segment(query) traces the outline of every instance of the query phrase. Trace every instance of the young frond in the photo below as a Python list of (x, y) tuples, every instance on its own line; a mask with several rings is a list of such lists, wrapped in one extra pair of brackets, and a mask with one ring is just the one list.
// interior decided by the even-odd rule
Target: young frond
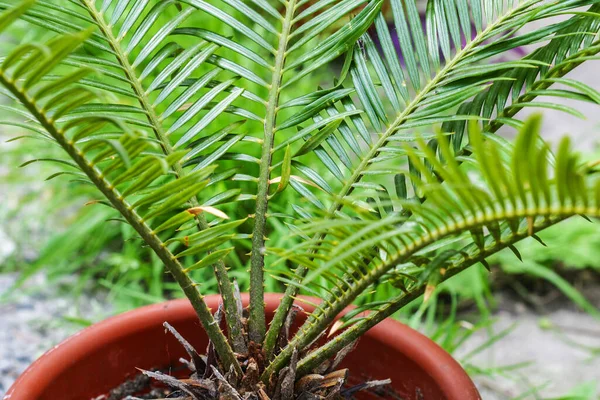
[[(574, 215), (600, 216), (600, 178), (594, 170), (579, 161), (578, 155), (570, 150), (568, 137), (561, 142), (555, 161), (548, 147), (539, 137), (540, 116), (534, 116), (525, 122), (513, 146), (498, 142), (494, 136), (483, 132), (475, 122), (469, 126), (470, 156), (457, 157), (447, 136), (438, 133), (436, 151), (418, 137), (416, 149), (406, 144), (404, 150), (414, 166), (414, 173), (408, 172), (421, 201), (386, 199), (388, 215), (381, 215), (366, 203), (349, 204), (344, 218), (312, 219), (298, 226), (304, 235), (320, 237), (319, 242), (307, 241), (288, 252), (275, 251), (310, 271), (306, 277), (296, 277), (301, 287), (310, 287), (317, 277), (327, 280), (333, 288), (325, 302), (311, 315), (299, 333), (277, 357), (270, 367), (273, 371), (288, 357), (291, 348), (302, 349), (311, 342), (333, 321), (334, 317), (369, 287), (384, 280), (402, 278), (403, 293), (395, 300), (372, 313), (367, 321), (360, 323), (361, 330), (373, 321), (387, 317), (401, 306), (471, 265), (525, 237), (532, 236), (540, 230)], [(318, 350), (299, 364), (315, 367), (314, 360), (323, 361), (332, 356), (332, 350)], [(409, 278), (395, 274), (397, 266), (409, 263), (417, 267)], [(358, 337), (347, 332), (342, 341), (325, 348), (341, 348)], [(311, 253), (318, 245), (318, 257)]]

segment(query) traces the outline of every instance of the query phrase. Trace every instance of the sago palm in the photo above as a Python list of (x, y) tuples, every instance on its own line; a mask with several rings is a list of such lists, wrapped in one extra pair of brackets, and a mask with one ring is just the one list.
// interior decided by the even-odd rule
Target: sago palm
[[(335, 398), (341, 396), (345, 375), (338, 375), (335, 385), (310, 387), (307, 393), (294, 392), (294, 382), (307, 374), (331, 371), (335, 354), (344, 354), (369, 329), (424, 293), (427, 298), (438, 284), (495, 253), (513, 244), (573, 215), (600, 216), (600, 184), (594, 164), (582, 164), (564, 139), (555, 156), (539, 136), (539, 116), (521, 122), (517, 113), (524, 108), (551, 108), (579, 115), (576, 109), (535, 98), (565, 98), (600, 103), (600, 92), (564, 75), (599, 52), (600, 3), (593, 0), (430, 0), (422, 7), (413, 0), (82, 0), (0, 1), (0, 27), (7, 36), (11, 25), (30, 24), (42, 32), (39, 43), (16, 43), (1, 61), (0, 80), (16, 118), (6, 122), (65, 150), (65, 159), (32, 158), (66, 165), (65, 170), (52, 176), (95, 186), (103, 197), (96, 202), (114, 208), (115, 219), (133, 227), (145, 245), (150, 247), (190, 300), (218, 356), (209, 366), (188, 346), (195, 368), (214, 369), (203, 388), (155, 374), (190, 398), (298, 398)], [(202, 287), (191, 277), (199, 268), (213, 268), (222, 298), (226, 334), (203, 300)], [(295, 335), (281, 342), (297, 293), (326, 295)], [(236, 286), (228, 269), (228, 255), (247, 253), (250, 301), (248, 309), (242, 311)], [(270, 325), (265, 321), (264, 292), (265, 270), (287, 286), (284, 296)], [(297, 244), (288, 248), (270, 248), (270, 220), (282, 220)], [(365, 304), (332, 325), (340, 312), (378, 286), (393, 294), (388, 300)], [(279, 195), (294, 190), (293, 214), (272, 208)], [(514, 145), (493, 134), (505, 124), (520, 131)], [(510, 57), (512, 50), (534, 44), (535, 50), (520, 59)], [(316, 349), (312, 344), (327, 330), (332, 336)]]

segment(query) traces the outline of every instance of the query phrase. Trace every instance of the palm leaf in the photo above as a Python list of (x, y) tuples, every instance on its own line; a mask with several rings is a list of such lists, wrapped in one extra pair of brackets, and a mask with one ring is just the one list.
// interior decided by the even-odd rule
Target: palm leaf
[[(484, 135), (475, 123), (471, 124), (470, 137), (472, 153), (459, 165), (447, 136), (440, 134), (436, 138), (439, 151), (448, 164), (442, 164), (437, 155), (425, 141), (417, 140), (417, 149), (405, 145), (405, 150), (420, 175), (413, 174), (412, 179), (424, 202), (388, 199), (392, 211), (383, 217), (367, 204), (355, 201), (346, 205), (352, 214), (319, 220), (314, 217), (297, 227), (304, 236), (315, 236), (321, 238), (318, 243), (306, 241), (292, 249), (270, 249), (284, 260), (290, 259), (311, 271), (305, 278), (288, 279), (289, 284), (309, 287), (317, 277), (324, 277), (334, 289), (325, 303), (317, 308), (287, 347), (283, 349), (266, 371), (265, 376), (277, 370), (290, 354), (291, 349), (303, 349), (324, 331), (337, 314), (368, 288), (383, 279), (402, 279), (403, 293), (378, 308), (326, 346), (312, 353), (300, 362), (301, 370), (306, 372), (317, 366), (374, 325), (420, 295), (430, 293), (438, 284), (466, 268), (507, 247), (512, 248), (514, 243), (571, 216), (580, 215), (600, 216), (600, 181), (594, 170), (578, 161), (578, 155), (570, 151), (568, 138), (561, 142), (554, 167), (547, 145), (539, 146), (540, 116), (526, 121), (513, 147), (502, 146), (490, 136)], [(472, 239), (460, 239), (458, 248), (453, 238), (469, 232)], [(319, 256), (315, 259), (312, 248), (319, 247)], [(407, 262), (417, 268), (406, 269)], [(409, 210), (410, 215), (396, 210)]]
[[(27, 21), (61, 33), (78, 31), (91, 24), (99, 29), (85, 43), (84, 50), (94, 55), (72, 55), (64, 62), (101, 73), (102, 80), (92, 78), (77, 81), (78, 85), (97, 90), (106, 90), (119, 97), (110, 107), (96, 109), (97, 114), (113, 113), (122, 103), (127, 105), (123, 119), (130, 124), (152, 130), (166, 156), (177, 149), (187, 149), (191, 155), (175, 163), (173, 168), (177, 177), (185, 176), (190, 165), (191, 170), (235, 158), (246, 132), (256, 132), (262, 123), (261, 147), (254, 145), (257, 141), (247, 140), (243, 152), (263, 155), (244, 158), (253, 165), (258, 181), (256, 193), (245, 193), (237, 198), (241, 202), (255, 197), (257, 211), (254, 219), (250, 329), (253, 341), (260, 342), (265, 329), (262, 301), (262, 249), (266, 228), (266, 210), (269, 193), (270, 168), (275, 132), (292, 128), (298, 118), (288, 111), (285, 120), (278, 121), (280, 97), (291, 103), (309, 93), (296, 91), (300, 78), (345, 53), (366, 30), (378, 11), (381, 1), (349, 0), (302, 10), (292, 1), (283, 13), (262, 1), (251, 5), (235, 0), (224, 1), (218, 6), (199, 0), (158, 2), (70, 0), (62, 7), (39, 4), (22, 16)], [(213, 265), (225, 302), (226, 318), (234, 337), (242, 330), (235, 320), (237, 312), (233, 303), (232, 287), (222, 262)], [(226, 126), (240, 119), (249, 120), (235, 140), (223, 134), (220, 140), (212, 141)], [(200, 230), (208, 228), (201, 214), (197, 223)], [(302, 119), (311, 118), (319, 109), (302, 113)], [(360, 6), (366, 6), (353, 19), (348, 16)], [(242, 42), (230, 39), (231, 32), (241, 35)], [(195, 28), (192, 22), (201, 20), (205, 29)], [(200, 205), (192, 198), (192, 206)]]
[[(181, 263), (182, 251), (169, 250), (166, 243), (150, 227), (176, 210), (183, 209), (193, 217), (194, 213), (190, 211), (190, 201), (206, 185), (213, 168), (206, 168), (166, 184), (168, 191), (152, 188), (154, 182), (168, 180), (174, 166), (185, 154), (180, 152), (166, 155), (156, 151), (156, 144), (120, 118), (104, 117), (98, 109), (104, 107), (95, 102), (102, 99), (89, 90), (71, 90), (86, 74), (83, 70), (72, 69), (67, 73), (68, 78), (56, 95), (46, 95), (53, 91), (54, 82), (46, 83), (44, 77), (52, 71), (90, 36), (90, 30), (81, 33), (60, 35), (51, 39), (45, 45), (44, 57), (37, 57), (35, 65), (30, 63), (29, 54), (21, 52), (18, 47), (7, 59), (11, 60), (0, 73), (0, 82), (25, 108), (32, 123), (47, 132), (50, 138), (66, 152), (72, 162), (60, 159), (36, 160), (59, 162), (76, 169), (106, 197), (108, 205), (116, 210), (137, 232), (152, 249), (181, 286), (191, 302), (207, 332), (215, 341), (215, 346), (225, 364), (241, 373), (239, 365), (225, 336), (214, 322), (211, 312)], [(32, 2), (25, 2), (2, 14), (0, 25), (5, 27), (30, 6)], [(111, 106), (111, 114), (127, 113), (132, 110)], [(118, 133), (110, 138), (106, 137), (106, 128), (117, 129)], [(79, 114), (72, 114), (72, 110), (88, 110)], [(218, 237), (223, 232), (217, 231), (210, 237)], [(192, 243), (188, 249), (193, 249), (196, 244)]]
[[(551, 108), (578, 114), (575, 110), (554, 103), (532, 102), (536, 97), (545, 94), (594, 101), (596, 93), (589, 88), (554, 92), (549, 91), (553, 77), (561, 77), (589, 56), (597, 53), (598, 13), (593, 1), (481, 1), (448, 3), (434, 0), (428, 1), (424, 28), (421, 24), (415, 2), (390, 0), (393, 18), (391, 31), (383, 13), (375, 18), (375, 34), (365, 34), (357, 44), (349, 73), (351, 80), (348, 84), (356, 93), (355, 106), (350, 99), (338, 103), (337, 108), (365, 110), (362, 114), (353, 116), (353, 124), (348, 125), (354, 136), (365, 138), (366, 146), (352, 146), (350, 151), (357, 155), (351, 166), (344, 169), (338, 167), (346, 154), (333, 147), (322, 146), (320, 159), (325, 167), (341, 184), (333, 188), (334, 197), (327, 209), (328, 215), (333, 216), (343, 211), (350, 198), (387, 197), (389, 182), (384, 171), (396, 174), (415, 163), (409, 161), (402, 142), (415, 140), (414, 129), (432, 131), (441, 124), (442, 131), (451, 134), (454, 148), (464, 149), (464, 134), (468, 120), (488, 121), (485, 130), (493, 132), (506, 123), (519, 128), (522, 124), (512, 117), (523, 107)], [(536, 43), (550, 39), (548, 44), (523, 59), (506, 61), (497, 58), (518, 47)], [(291, 284), (272, 325), (271, 340), (282, 323), (297, 289)], [(530, 33), (520, 33), (520, 29), (531, 22), (553, 17), (559, 14), (573, 14), (566, 21), (545, 26)], [(589, 5), (589, 13), (579, 14), (576, 8)], [(308, 272), (300, 266), (296, 272), (299, 278)], [(556, 62), (560, 64), (560, 68), (549, 67)], [(340, 113), (334, 106), (329, 113)], [(379, 48), (373, 45), (374, 39), (379, 42)], [(318, 242), (321, 238), (317, 235), (313, 238)]]

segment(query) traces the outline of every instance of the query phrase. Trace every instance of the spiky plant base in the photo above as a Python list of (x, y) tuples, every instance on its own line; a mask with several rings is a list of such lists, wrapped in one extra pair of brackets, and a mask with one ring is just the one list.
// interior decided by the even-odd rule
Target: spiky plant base
[[(213, 346), (210, 341), (205, 356), (201, 356), (192, 345), (169, 324), (165, 322), (164, 327), (182, 344), (191, 359), (179, 359), (192, 373), (187, 379), (179, 379), (157, 371), (141, 371), (144, 375), (157, 381), (173, 390), (165, 399), (192, 400), (326, 400), (352, 399), (355, 394), (360, 391), (376, 389), (389, 384), (390, 380), (371, 381), (346, 388), (348, 369), (337, 369), (340, 362), (355, 346), (351, 346), (339, 353), (337, 357), (321, 366), (313, 373), (299, 378), (296, 373), (297, 361), (302, 354), (295, 352), (288, 366), (282, 369), (278, 377), (266, 386), (260, 379), (264, 366), (264, 353), (250, 341), (248, 354), (238, 355), (244, 376), (237, 376), (233, 370), (224, 371), (217, 357)], [(292, 318), (287, 321), (282, 331), (281, 341), (287, 342)], [(220, 307), (215, 316), (215, 320), (220, 323), (222, 312)], [(127, 396), (125, 400), (142, 400), (137, 397)], [(144, 396), (146, 399), (151, 398), (158, 400), (161, 398)], [(289, 316), (296, 316), (295, 311)]]

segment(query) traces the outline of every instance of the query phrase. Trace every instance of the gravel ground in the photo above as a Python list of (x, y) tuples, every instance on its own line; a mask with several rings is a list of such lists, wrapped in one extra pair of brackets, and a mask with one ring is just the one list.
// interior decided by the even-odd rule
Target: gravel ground
[[(9, 299), (0, 303), (0, 371), (0, 397), (2, 397), (14, 381), (25, 368), (46, 351), (82, 328), (80, 325), (68, 322), (65, 318), (69, 316), (84, 315), (95, 321), (108, 314), (110, 308), (103, 300), (102, 296), (94, 297), (82, 297), (75, 305), (72, 297), (65, 293), (57, 293), (57, 286), (49, 287), (45, 285), (46, 280), (43, 275), (37, 275), (30, 280), (24, 289), (10, 295)], [(0, 298), (12, 286), (16, 279), (16, 274), (0, 274)]]
[[(512, 297), (501, 294), (498, 309), (493, 316), (496, 322), (493, 327), (493, 333), (499, 333), (506, 329), (513, 329), (509, 334), (478, 355), (469, 360), (472, 365), (490, 370), (523, 363), (523, 367), (489, 376), (475, 375), (474, 378), (485, 400), (505, 400), (517, 398), (524, 393), (531, 393), (523, 399), (543, 399), (558, 398), (588, 384), (596, 389), (590, 389), (600, 400), (600, 320), (578, 311), (563, 299), (556, 303), (561, 304), (560, 308), (542, 313), (534, 312)], [(460, 361), (469, 352), (486, 342), (489, 338), (488, 333), (481, 331), (474, 334), (455, 355)], [(597, 397), (570, 397), (569, 400), (590, 400)], [(594, 291), (600, 295), (600, 287), (594, 287)], [(596, 306), (600, 305), (596, 296)]]

